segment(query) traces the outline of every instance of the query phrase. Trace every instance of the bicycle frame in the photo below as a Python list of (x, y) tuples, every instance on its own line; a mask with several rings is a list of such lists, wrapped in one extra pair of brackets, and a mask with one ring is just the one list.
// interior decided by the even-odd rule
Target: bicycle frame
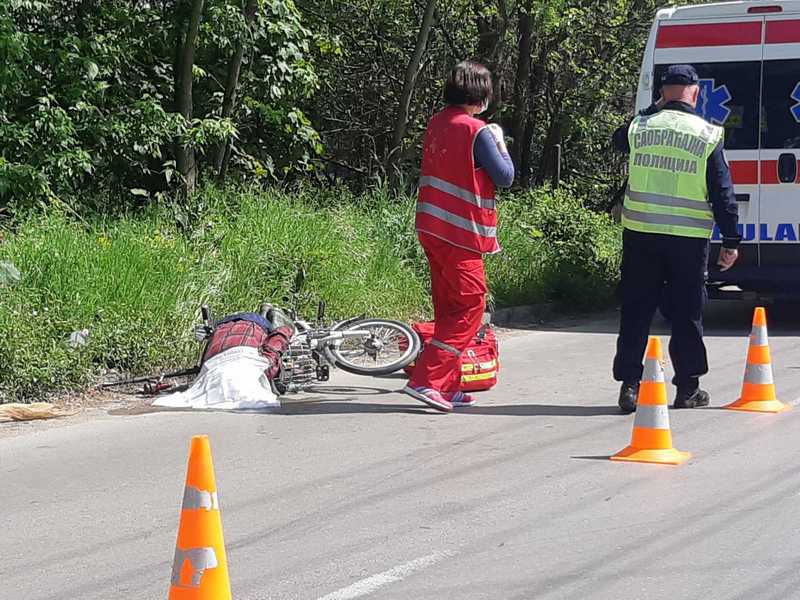
[(292, 340), (304, 337), (313, 353), (319, 358), (318, 365), (335, 366), (335, 360), (330, 351), (330, 346), (347, 339), (369, 337), (371, 333), (365, 330), (341, 331), (337, 329), (357, 320), (357, 318), (335, 323), (331, 328), (318, 328), (303, 320), (295, 320), (296, 333)]

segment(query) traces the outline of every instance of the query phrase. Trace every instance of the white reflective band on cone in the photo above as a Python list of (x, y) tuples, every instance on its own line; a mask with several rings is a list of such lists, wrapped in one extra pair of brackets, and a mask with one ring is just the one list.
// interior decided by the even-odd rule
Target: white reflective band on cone
[(634, 427), (639, 427), (653, 429), (670, 429), (669, 425), (668, 408), (666, 404), (658, 405), (643, 405), (639, 404), (636, 409)]
[(750, 344), (754, 346), (768, 346), (768, 335), (766, 326), (753, 326), (752, 331), (750, 337)]
[(431, 340), (431, 344), (436, 347), (451, 353), (457, 356), (461, 356), (462, 352), (451, 346), (434, 338)]
[(641, 381), (654, 382), (659, 383), (664, 382), (664, 373), (660, 362), (657, 359), (649, 358), (645, 360), (643, 373)]
[(201, 490), (192, 486), (187, 486), (185, 489), (182, 506), (183, 509), (205, 509), (206, 511), (215, 510), (219, 510), (218, 496), (216, 492), (210, 492), (206, 490)]
[(770, 364), (758, 364), (748, 363), (746, 366), (744, 378), (744, 383), (759, 384), (773, 384), (773, 376), (771, 366)]
[[(171, 581), (173, 586), (181, 588), (189, 588), (191, 589), (200, 587), (203, 575), (206, 570), (216, 568), (219, 564), (213, 547), (201, 547), (182, 550), (176, 548), (172, 570), (172, 576)], [(186, 585), (181, 584), (181, 572), (185, 561), (189, 560), (192, 570), (192, 577), (191, 582)]]

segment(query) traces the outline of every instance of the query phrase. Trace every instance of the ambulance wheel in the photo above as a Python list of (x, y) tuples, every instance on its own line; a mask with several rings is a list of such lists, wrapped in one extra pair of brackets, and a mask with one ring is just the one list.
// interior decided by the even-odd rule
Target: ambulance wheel
[(401, 370), (416, 359), (421, 349), (421, 340), (412, 328), (402, 322), (380, 319), (363, 319), (348, 322), (335, 330), (345, 334), (359, 332), (366, 332), (362, 335), (350, 335), (328, 349), (335, 365), (345, 371), (359, 375), (372, 376), (385, 375)]

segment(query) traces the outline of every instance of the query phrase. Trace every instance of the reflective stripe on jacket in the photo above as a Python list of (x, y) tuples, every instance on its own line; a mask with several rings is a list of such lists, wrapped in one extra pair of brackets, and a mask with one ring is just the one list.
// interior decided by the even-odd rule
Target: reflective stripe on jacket
[(428, 234), (465, 249), (484, 254), (497, 253), (500, 249), (496, 238), (497, 218), (495, 200), (495, 185), (484, 169), (476, 168), (473, 153), (473, 144), (478, 133), (486, 126), (484, 122), (468, 115), (460, 107), (448, 107), (431, 118), (424, 139), (422, 165), (416, 214), (416, 231)]
[(724, 132), (722, 128), (710, 124), (698, 116), (673, 110), (663, 110), (653, 115), (634, 118), (627, 133), (631, 150), (629, 162), (629, 181), (625, 196), (622, 218), (623, 227), (635, 231), (698, 238), (710, 238), (713, 228), (713, 214), (709, 204), (706, 174), (708, 158), (722, 139)]

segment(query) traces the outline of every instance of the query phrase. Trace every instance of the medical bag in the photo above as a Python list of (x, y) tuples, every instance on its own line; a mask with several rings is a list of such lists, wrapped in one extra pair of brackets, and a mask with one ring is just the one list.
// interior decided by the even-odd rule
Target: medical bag
[[(499, 368), (499, 355), (497, 338), (493, 329), (490, 324), (484, 324), (462, 355), (462, 367), (461, 390), (466, 392), (489, 390), (497, 384)], [(433, 339), (434, 322), (422, 322), (411, 325), (422, 341), (422, 348)], [(405, 370), (408, 375), (412, 373), (415, 363), (412, 362)]]

